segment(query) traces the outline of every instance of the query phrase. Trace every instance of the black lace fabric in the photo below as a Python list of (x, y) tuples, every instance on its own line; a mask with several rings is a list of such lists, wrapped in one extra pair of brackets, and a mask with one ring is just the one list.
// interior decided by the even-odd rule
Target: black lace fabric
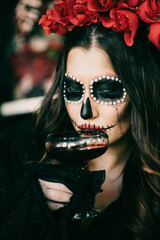
[[(97, 193), (101, 191), (101, 186), (105, 177), (105, 171), (95, 171), (91, 172), (84, 168), (71, 168), (57, 165), (41, 164), (31, 176), (20, 180), (13, 189), (9, 202), (8, 215), (3, 224), (3, 229), (0, 234), (0, 239), (4, 239), (8, 240), (13, 239), (22, 240), (39, 240), (44, 239), (51, 240), (55, 239), (68, 240), (67, 227), (68, 224), (76, 213), (82, 213), (83, 216), (87, 212), (91, 211), (94, 206), (95, 196)], [(47, 204), (38, 181), (38, 178), (48, 181), (60, 182), (67, 186), (73, 193), (70, 202), (64, 207), (52, 212), (48, 208)]]
[(63, 184), (69, 188), (73, 193), (73, 195), (70, 200), (70, 203), (65, 207), (66, 211), (69, 211), (71, 216), (72, 215), (78, 213), (84, 214), (84, 216), (86, 212), (91, 211), (94, 207), (95, 195), (99, 192), (101, 191), (101, 186), (104, 181), (105, 177), (105, 172), (104, 170), (100, 171), (88, 171), (87, 168), (73, 168), (61, 165), (53, 165), (43, 164), (41, 167), (36, 170), (36, 174), (37, 178), (40, 178), (44, 180), (54, 182), (58, 182)]

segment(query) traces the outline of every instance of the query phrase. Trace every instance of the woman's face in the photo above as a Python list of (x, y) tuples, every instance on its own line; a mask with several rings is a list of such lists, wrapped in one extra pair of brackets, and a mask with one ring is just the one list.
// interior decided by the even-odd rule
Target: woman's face
[(66, 73), (64, 79), (64, 97), (67, 111), (75, 129), (77, 130), (84, 129), (105, 129), (109, 137), (110, 146), (118, 142), (126, 133), (130, 126), (130, 122), (129, 117), (123, 117), (126, 108), (129, 101), (129, 98), (125, 90), (122, 85), (120, 80), (115, 72), (110, 60), (109, 55), (103, 50), (97, 47), (92, 47), (88, 50), (78, 47), (71, 49), (68, 55), (66, 69)]

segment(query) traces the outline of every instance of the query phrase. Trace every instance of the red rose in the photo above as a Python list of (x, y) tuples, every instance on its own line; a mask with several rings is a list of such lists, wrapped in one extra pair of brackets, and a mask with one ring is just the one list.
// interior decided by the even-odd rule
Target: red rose
[(60, 4), (65, 4), (63, 3), (68, 4), (71, 6), (75, 4), (76, 4), (76, 0), (57, 0), (57, 3)]
[(128, 46), (132, 46), (134, 41), (134, 37), (136, 33), (138, 26), (138, 19), (137, 15), (133, 12), (127, 9), (119, 9), (113, 8), (110, 12), (110, 17), (103, 16), (101, 17), (102, 25), (108, 28), (110, 27), (115, 31), (124, 32), (124, 39), (126, 43)]
[(145, 1), (141, 3), (137, 10), (137, 13), (141, 19), (143, 21), (147, 23), (151, 23), (158, 22), (160, 23), (160, 1), (154, 0), (145, 0)]
[(62, 36), (66, 34), (67, 33), (67, 29), (62, 25), (61, 24), (56, 22), (57, 23), (52, 23), (51, 27), (50, 25), (51, 31), (52, 32), (58, 34)]
[(88, 2), (88, 0), (76, 0), (76, 4), (77, 3), (83, 4)]
[(150, 31), (148, 35), (149, 40), (160, 50), (160, 23), (153, 23), (151, 24), (150, 25)]
[(47, 18), (50, 16), (53, 16), (54, 17), (53, 13), (54, 14), (52, 9), (48, 9), (46, 13), (46, 15), (42, 15), (41, 19), (39, 20), (38, 24), (42, 26), (42, 27), (48, 36), (51, 32), (52, 32), (50, 28), (51, 23), (52, 25), (52, 20)]
[(97, 13), (89, 11), (86, 5), (83, 5), (78, 4), (74, 5), (72, 9), (69, 10), (70, 20), (73, 25), (78, 26), (83, 26), (84, 24), (89, 25), (93, 22), (95, 23), (99, 22), (99, 15)]
[(54, 5), (54, 15), (55, 19), (59, 24), (60, 22), (63, 26), (68, 25), (66, 24), (70, 22), (69, 16), (68, 5), (69, 4), (65, 3), (57, 4), (59, 3), (55, 4)]
[(88, 1), (87, 5), (89, 10), (94, 11), (101, 12), (105, 12), (111, 9), (111, 7), (112, 9), (114, 5), (114, 1), (112, 0), (88, 0)]
[[(60, 4), (64, 3), (64, 0), (57, 0), (57, 3)], [(53, 6), (54, 6), (54, 5), (53, 4)]]
[(118, 4), (118, 9), (119, 7), (119, 6), (127, 8), (134, 8), (138, 6), (138, 4), (143, 0), (121, 0)]
[(46, 13), (46, 15), (42, 15), (42, 18), (40, 19), (38, 24), (42, 26), (42, 27), (46, 33), (48, 35), (53, 32), (54, 33), (58, 33), (56, 34), (62, 35), (66, 34), (67, 30), (64, 26), (56, 22), (54, 15), (54, 11), (52, 9), (48, 9)]

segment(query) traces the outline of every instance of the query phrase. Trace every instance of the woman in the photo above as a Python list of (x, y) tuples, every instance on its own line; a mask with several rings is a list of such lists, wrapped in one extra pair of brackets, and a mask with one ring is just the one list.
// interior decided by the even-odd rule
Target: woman
[[(160, 215), (159, 204), (160, 191), (159, 178), (160, 174), (159, 163), (159, 125), (160, 121), (159, 114), (159, 73), (160, 69), (158, 64), (159, 54), (148, 41), (146, 36), (147, 26), (141, 21), (133, 43), (133, 28), (132, 24), (136, 24), (137, 19), (134, 12), (133, 7), (135, 8), (140, 18), (145, 22), (143, 12), (151, 10), (145, 9), (149, 1), (135, 1), (134, 6), (129, 1), (121, 1), (118, 3), (113, 6), (110, 5), (110, 22), (112, 19), (112, 30), (105, 28), (110, 25), (100, 13), (100, 7), (97, 12), (98, 6), (96, 0), (94, 5), (90, 5), (94, 2), (87, 1), (87, 5), (81, 4), (81, 12), (77, 10), (80, 5), (73, 4), (74, 9), (71, 14), (66, 8), (65, 2), (61, 3), (61, 7), (70, 18), (64, 22), (64, 16), (57, 13), (63, 13), (60, 9), (60, 3), (54, 4), (54, 15), (51, 9), (46, 13), (39, 22), (43, 27), (47, 34), (51, 32), (64, 33), (60, 28), (69, 30), (60, 58), (54, 83), (47, 96), (40, 111), (37, 128), (38, 134), (38, 138), (44, 140), (47, 133), (74, 128), (77, 131), (81, 125), (88, 129), (88, 125), (92, 125), (99, 126), (103, 128), (110, 127), (107, 131), (109, 138), (109, 148), (103, 155), (89, 162), (88, 167), (89, 171), (105, 169), (106, 177), (104, 184), (102, 186), (103, 192), (96, 196), (95, 206), (103, 210), (115, 200), (120, 198), (123, 210), (123, 221), (131, 233), (131, 236), (136, 239), (158, 239), (159, 213)], [(127, 39), (127, 30), (123, 27), (125, 41), (124, 43), (122, 29), (115, 29), (114, 18), (111, 14), (111, 12), (121, 18), (120, 11), (122, 8), (124, 17), (129, 16), (131, 36)], [(85, 22), (80, 22), (80, 14), (84, 14), (86, 20), (89, 15), (87, 11), (83, 10), (85, 5), (90, 14), (99, 13), (103, 27), (99, 23), (95, 24), (90, 16), (91, 25), (81, 27), (81, 25), (89, 25)], [(63, 200), (55, 197), (55, 188), (58, 188), (60, 193), (61, 187), (57, 185), (53, 185), (53, 196), (49, 195), (46, 188), (47, 183), (40, 180), (42, 188), (46, 196), (52, 200)], [(74, 84), (77, 79), (81, 81), (84, 91), (83, 95), (80, 88)], [(58, 90), (58, 98), (52, 103), (52, 98)], [(65, 196), (68, 202), (72, 193), (68, 192)], [(151, 36), (153, 24), (150, 28), (149, 40), (154, 40)], [(118, 81), (122, 86), (116, 85), (116, 77), (118, 77)], [(99, 2), (104, 9), (107, 4)], [(135, 18), (133, 23), (131, 17), (130, 13)], [(95, 82), (98, 77), (98, 83), (94, 88)], [(55, 20), (50, 23), (50, 16)], [(96, 22), (96, 16), (94, 15), (94, 21)], [(65, 87), (65, 92), (63, 97), (63, 90)], [(157, 31), (159, 32), (160, 27), (158, 26)], [(49, 204), (52, 209), (54, 205)], [(112, 81), (109, 79), (113, 77)], [(48, 20), (47, 24), (44, 23)]]
[[(159, 112), (158, 107), (159, 103), (159, 67), (152, 56), (148, 46), (144, 46), (144, 41), (141, 43), (141, 37), (136, 39), (134, 45), (130, 48), (124, 43), (123, 36), (119, 33), (108, 30), (99, 25), (93, 24), (93, 25), (77, 29), (70, 33), (64, 46), (59, 63), (54, 83), (45, 99), (40, 112), (37, 125), (38, 139), (43, 141), (48, 133), (74, 128), (78, 130), (80, 126), (85, 126), (87, 130), (89, 124), (106, 128), (110, 127), (107, 131), (109, 138), (109, 146), (107, 151), (99, 157), (89, 162), (88, 169), (92, 171), (105, 169), (106, 177), (104, 184), (102, 186), (103, 192), (98, 194), (96, 197), (95, 207), (103, 210), (115, 200), (120, 197), (123, 211), (123, 219), (124, 223), (131, 232), (131, 236), (135, 239), (154, 239), (157, 230), (158, 235), (159, 217), (159, 162), (158, 151), (159, 141)], [(44, 193), (48, 199), (60, 202), (68, 201), (72, 193), (66, 189), (63, 190), (59, 184), (48, 186), (50, 193), (48, 193), (47, 186), (47, 182), (40, 181)], [(93, 91), (93, 95), (98, 99), (95, 101), (90, 91), (90, 81), (106, 75), (104, 79), (98, 81), (99, 85)], [(74, 85), (74, 77), (82, 82), (85, 92), (83, 98), (78, 85)], [(67, 83), (65, 98), (63, 95), (63, 87), (64, 81)], [(118, 77), (122, 82), (121, 86), (117, 85), (115, 78)], [(61, 200), (61, 191), (68, 191)], [(51, 99), (58, 90), (58, 97), (54, 100)], [(115, 100), (123, 99), (124, 101), (114, 104)], [(54, 209), (54, 204), (48, 203), (51, 209)], [(126, 89), (127, 95), (124, 95), (123, 88)], [(114, 77), (112, 81), (106, 76)], [(75, 100), (78, 104), (72, 104)], [(83, 111), (84, 107), (86, 110), (84, 115)], [(83, 99), (78, 103), (79, 98)], [(156, 103), (154, 99), (158, 99)], [(73, 101), (71, 104), (69, 100)]]
[[(102, 191), (98, 190), (95, 197), (94, 208), (102, 211), (99, 215), (88, 220), (82, 219), (73, 222), (70, 213), (71, 208), (65, 206), (71, 206), (73, 197), (77, 194), (79, 179), (75, 168), (66, 168), (61, 165), (56, 166), (49, 163), (52, 173), (47, 167), (43, 169), (44, 157), (42, 161), (42, 170), (33, 172), (32, 182), (38, 178), (41, 188), (34, 182), (30, 183), (28, 189), (32, 188), (32, 192), (27, 190), (30, 194), (26, 195), (32, 204), (28, 205), (29, 200), (25, 200), (19, 208), (26, 211), (26, 217), (19, 238), (38, 239), (125, 239), (148, 240), (159, 239), (160, 235), (160, 180), (159, 135), (160, 131), (159, 96), (160, 84), (159, 80), (160, 68), (158, 64), (159, 53), (145, 37), (146, 25), (142, 23), (137, 32), (133, 42), (133, 36), (124, 40), (123, 32), (118, 32), (104, 26), (98, 22), (75, 27), (68, 23), (61, 24), (61, 31), (68, 27), (71, 31), (67, 34), (57, 67), (56, 75), (53, 85), (46, 96), (38, 113), (36, 136), (39, 146), (45, 151), (44, 143), (48, 134), (58, 132), (94, 130), (101, 130), (107, 133), (109, 140), (109, 145), (106, 152), (88, 162), (85, 172), (82, 176), (86, 177), (88, 173), (105, 171), (105, 178), (101, 187)], [(54, 20), (45, 30), (49, 32), (55, 24)], [(118, 9), (118, 4), (111, 1), (113, 5), (109, 7), (112, 9), (115, 3)], [(58, 180), (54, 182), (54, 170)], [(22, 226), (19, 222), (15, 228), (17, 233), (17, 226)], [(75, 182), (76, 187), (71, 185), (72, 181)], [(47, 24), (41, 21), (42, 26)], [(135, 2), (140, 5), (140, 0)], [(137, 6), (132, 6), (131, 11)], [(79, 204), (79, 200), (73, 204)], [(50, 210), (46, 209), (47, 204)], [(85, 191), (86, 195), (89, 188)], [(65, 174), (65, 182), (63, 176)]]

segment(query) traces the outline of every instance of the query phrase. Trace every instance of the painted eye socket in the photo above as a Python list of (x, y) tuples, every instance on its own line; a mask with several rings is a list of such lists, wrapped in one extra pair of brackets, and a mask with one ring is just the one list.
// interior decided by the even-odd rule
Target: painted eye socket
[(79, 83), (74, 81), (71, 79), (67, 78), (65, 81), (65, 83), (64, 87), (65, 93), (67, 100), (73, 101), (77, 101), (81, 99), (83, 94), (83, 91), (82, 84)]
[(100, 100), (105, 101), (114, 101), (123, 97), (123, 93), (124, 93), (122, 84), (120, 82), (113, 80), (102, 80), (98, 82), (95, 82), (93, 85), (93, 91), (94, 97), (95, 97)]
[[(107, 76), (103, 75), (90, 81), (90, 94), (91, 98), (98, 103), (108, 105), (114, 105), (119, 104), (124, 102), (127, 96), (127, 93), (121, 82), (121, 80), (117, 77), (111, 76)], [(71, 103), (75, 104), (81, 102), (83, 98), (85, 90), (85, 88), (82, 81), (75, 77), (71, 74), (69, 73), (65, 73), (64, 80), (63, 96), (66, 103)]]

